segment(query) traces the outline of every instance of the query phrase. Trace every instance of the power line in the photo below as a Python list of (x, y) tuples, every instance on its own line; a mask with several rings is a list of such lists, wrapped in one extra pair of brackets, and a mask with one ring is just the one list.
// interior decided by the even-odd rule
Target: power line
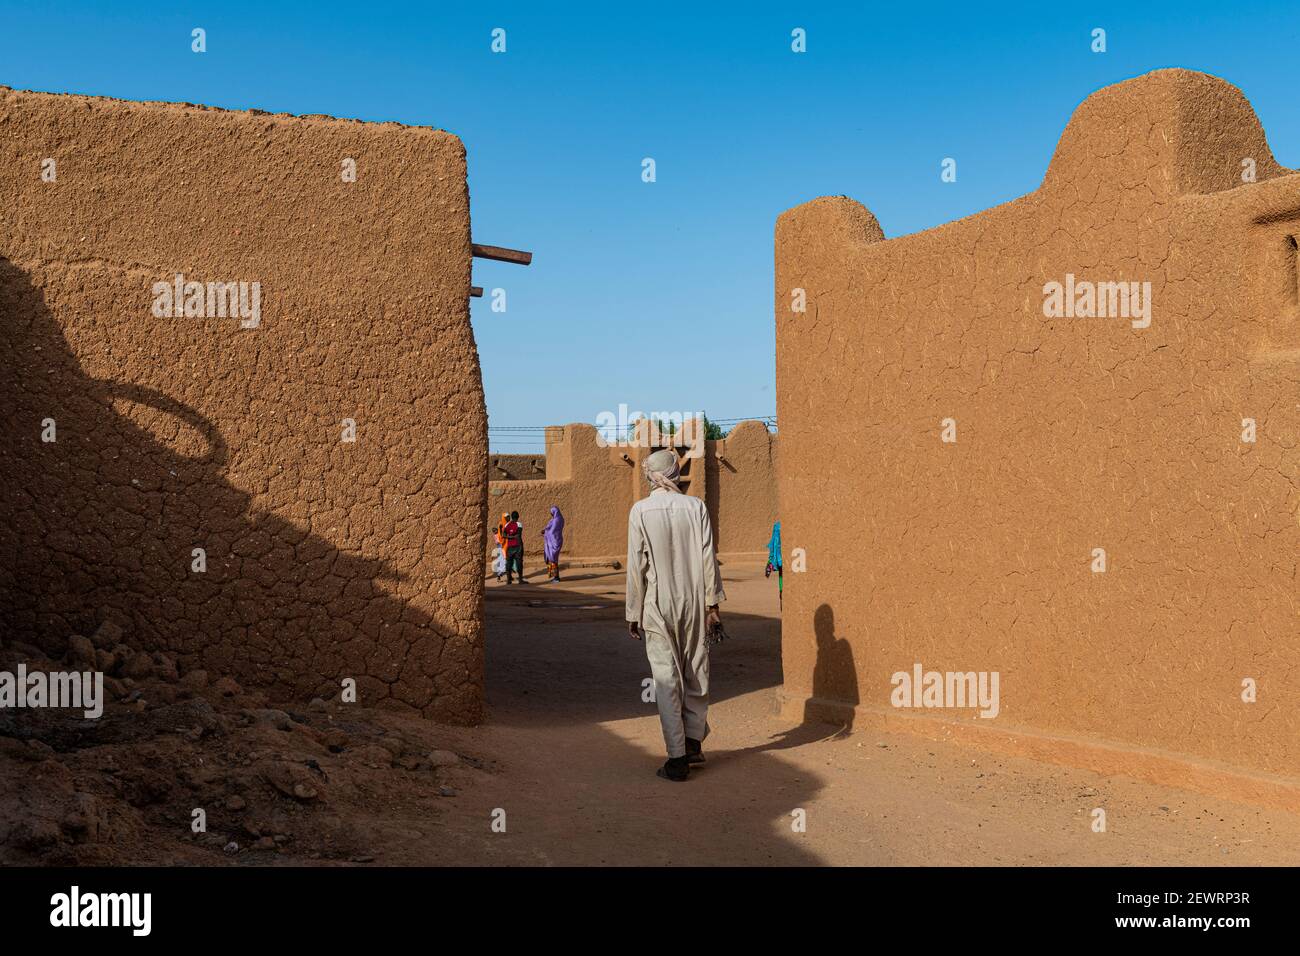
[[(558, 425), (505, 426), (488, 425), (488, 433), (544, 433), (547, 429), (564, 426)], [(759, 415), (731, 418), (709, 419), (710, 423), (721, 426), (733, 426), (742, 422), (752, 420), (760, 421), (770, 425), (776, 425), (776, 414), (767, 415)], [(593, 422), (593, 427), (597, 427)]]

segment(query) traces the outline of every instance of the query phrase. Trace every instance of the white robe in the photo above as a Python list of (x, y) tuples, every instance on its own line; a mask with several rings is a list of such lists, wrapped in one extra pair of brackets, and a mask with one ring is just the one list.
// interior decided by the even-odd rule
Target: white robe
[(708, 734), (707, 716), (709, 681), (706, 610), (725, 599), (707, 507), (701, 499), (658, 489), (633, 505), (629, 515), (626, 620), (640, 623), (652, 672), (665, 742), (670, 758), (685, 755), (685, 737), (702, 741)]

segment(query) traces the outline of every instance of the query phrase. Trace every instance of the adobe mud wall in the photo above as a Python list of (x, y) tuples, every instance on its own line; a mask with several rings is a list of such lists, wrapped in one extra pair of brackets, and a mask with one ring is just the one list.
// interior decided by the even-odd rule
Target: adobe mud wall
[[(639, 463), (666, 440), (642, 430), (631, 444), (600, 446), (597, 428), (580, 423), (546, 429), (545, 480), (496, 480), (489, 482), (488, 520), (493, 529), (503, 512), (518, 511), (525, 530), (525, 574), (540, 570), (543, 557), (543, 530), (553, 506), (559, 506), (566, 519), (562, 561), (622, 561), (626, 556), (627, 515), (633, 503), (648, 493)], [(701, 455), (691, 458), (685, 445), (678, 448), (684, 471), (684, 492), (703, 498), (709, 508), (719, 555), (733, 560), (765, 555), (776, 512), (775, 454), (776, 438), (761, 421), (746, 421), (735, 426), (725, 439), (704, 441)], [(489, 536), (488, 553), (494, 544)]]
[[(0, 392), (8, 406), (0, 449), (0, 627), (5, 635), (54, 648), (108, 620), (124, 627), (129, 645), (174, 652), (182, 662), (298, 701), (338, 695), (342, 678), (356, 678), (360, 699), (454, 721), (477, 721), (482, 700), (482, 575), (487, 450), (485, 406), (468, 311), (471, 253), (464, 148), (456, 136), (432, 129), (0, 90)], [(260, 284), (260, 321), (169, 312), (155, 283), (171, 284), (178, 273), (194, 283), (240, 282)], [(345, 441), (345, 418), (355, 422), (355, 441)]]
[(490, 479), (496, 481), (519, 480), (536, 480), (545, 477), (545, 455), (502, 454), (490, 456), (489, 467)]
[[(619, 560), (625, 557), (627, 512), (631, 504), (632, 466), (622, 459), (621, 452), (631, 450), (599, 447), (595, 428), (586, 424), (551, 427), (546, 430), (545, 479), (490, 481), (487, 498), (488, 521), (494, 530), (503, 512), (518, 511), (524, 529), (525, 575), (539, 574), (543, 569), (543, 528), (550, 519), (550, 508), (558, 505), (565, 517), (563, 559), (593, 558)], [(489, 535), (487, 546), (489, 554), (495, 543)]]
[(775, 467), (777, 439), (761, 421), (739, 422), (723, 439), (707, 443), (708, 480), (706, 498), (715, 531), (718, 554), (735, 555), (761, 555), (764, 562), (773, 525), (778, 520), (776, 473)]
[[(920, 717), (1107, 745), (1137, 755), (1161, 752), (1255, 774), (1300, 779), (1300, 630), (1297, 565), (1300, 555), (1300, 333), (1295, 238), (1300, 232), (1300, 177), (1275, 163), (1257, 118), (1238, 89), (1204, 74), (1168, 69), (1101, 90), (1081, 104), (1064, 132), (1041, 189), (1024, 198), (936, 229), (888, 240), (866, 208), (844, 197), (821, 198), (782, 214), (776, 226), (777, 387), (782, 446), (778, 472), (785, 549), (806, 551), (807, 571), (786, 574), (783, 646), (786, 708), (839, 716)], [(1000, 672), (1000, 711), (988, 719), (969, 709), (895, 709), (893, 674), (924, 671)], [(1082, 286), (1074, 316), (1049, 313), (1050, 282), (1150, 282), (1150, 316), (1089, 317)], [(796, 289), (806, 290), (807, 313), (792, 312)]]

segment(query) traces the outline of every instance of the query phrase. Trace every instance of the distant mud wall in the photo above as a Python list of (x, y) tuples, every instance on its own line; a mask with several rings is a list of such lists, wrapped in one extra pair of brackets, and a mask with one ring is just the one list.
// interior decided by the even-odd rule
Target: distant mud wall
[[(3, 543), (0, 547), (0, 624), (5, 634), (54, 648), (108, 620), (124, 627), (129, 645), (174, 652), (181, 661), (297, 701), (338, 694), (342, 678), (356, 678), (360, 700), (463, 723), (480, 719), (482, 695), (482, 578), (487, 450), (485, 406), (467, 305), (471, 257), (464, 147), (455, 136), (428, 128), (0, 91), (0, 323), (0, 394), (8, 406), (0, 449)], [(219, 282), (258, 284), (258, 323), (218, 312), (206, 284)], [(155, 283), (173, 284), (177, 275), (205, 286), (171, 312)]]
[[(493, 529), (504, 512), (518, 511), (524, 527), (526, 575), (541, 569), (543, 554), (542, 530), (550, 517), (550, 508), (558, 505), (565, 517), (563, 561), (625, 560), (627, 516), (633, 503), (648, 493), (639, 463), (664, 439), (644, 434), (628, 445), (600, 447), (597, 428), (582, 423), (547, 428), (544, 480), (491, 480), (488, 495), (488, 520)], [(766, 552), (776, 509), (774, 463), (776, 439), (760, 421), (741, 422), (722, 440), (705, 442), (700, 456), (683, 460), (685, 492), (704, 499), (709, 508), (719, 554), (733, 560)]]
[(732, 428), (724, 439), (709, 443), (707, 498), (719, 553), (733, 555), (766, 553), (773, 525), (778, 520), (775, 463), (777, 443), (776, 438), (761, 421), (746, 421)]
[[(785, 550), (805, 549), (807, 571), (786, 574), (783, 640), (786, 707), (847, 720), (875, 713), (1102, 743), (1118, 752), (1170, 754), (1256, 774), (1300, 778), (1300, 405), (1300, 305), (1297, 294), (1300, 177), (1275, 163), (1253, 110), (1235, 87), (1203, 74), (1171, 69), (1103, 89), (1077, 108), (1038, 191), (1019, 200), (932, 230), (887, 241), (868, 210), (845, 197), (821, 198), (782, 214), (776, 228), (777, 387), (782, 446), (778, 470)], [(990, 719), (967, 707), (898, 708), (890, 697), (919, 662), (926, 672), (999, 672), (1001, 709)], [(1138, 303), (1089, 308), (1082, 282), (1149, 283), (1149, 325)], [(1074, 309), (1053, 314), (1051, 282), (1074, 290)], [(807, 312), (791, 310), (803, 289)]]
[[(545, 479), (492, 481), (489, 485), (487, 511), (493, 530), (503, 513), (517, 511), (524, 529), (525, 575), (541, 574), (543, 556), (543, 528), (550, 519), (550, 507), (558, 506), (565, 517), (563, 557), (566, 561), (581, 558), (622, 559), (626, 555), (626, 518), (631, 504), (631, 466), (621, 458), (621, 449), (599, 447), (594, 426), (573, 424), (546, 429)], [(495, 543), (489, 537), (488, 551)]]
[(495, 481), (518, 480), (537, 480), (545, 477), (545, 455), (502, 454), (489, 456), (489, 478)]

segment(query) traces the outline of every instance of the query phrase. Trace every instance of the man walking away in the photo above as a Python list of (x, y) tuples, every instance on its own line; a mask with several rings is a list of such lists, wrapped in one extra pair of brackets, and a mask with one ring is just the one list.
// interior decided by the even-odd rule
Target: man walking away
[(523, 557), (523, 530), (519, 518), (518, 511), (510, 513), (510, 519), (506, 524), (503, 530), (506, 541), (506, 572), (508, 584), (514, 584), (513, 573), (517, 571), (519, 584), (524, 584)]
[(652, 490), (649, 496), (634, 504), (629, 514), (626, 613), (630, 636), (637, 640), (644, 636), (668, 758), (658, 775), (672, 781), (686, 781), (691, 764), (703, 764), (702, 743), (709, 731), (707, 720), (709, 669), (707, 637), (710, 627), (721, 625), (718, 604), (725, 598), (707, 508), (703, 500), (682, 494), (676, 483), (679, 473), (676, 453), (665, 449), (647, 456), (642, 468)]

